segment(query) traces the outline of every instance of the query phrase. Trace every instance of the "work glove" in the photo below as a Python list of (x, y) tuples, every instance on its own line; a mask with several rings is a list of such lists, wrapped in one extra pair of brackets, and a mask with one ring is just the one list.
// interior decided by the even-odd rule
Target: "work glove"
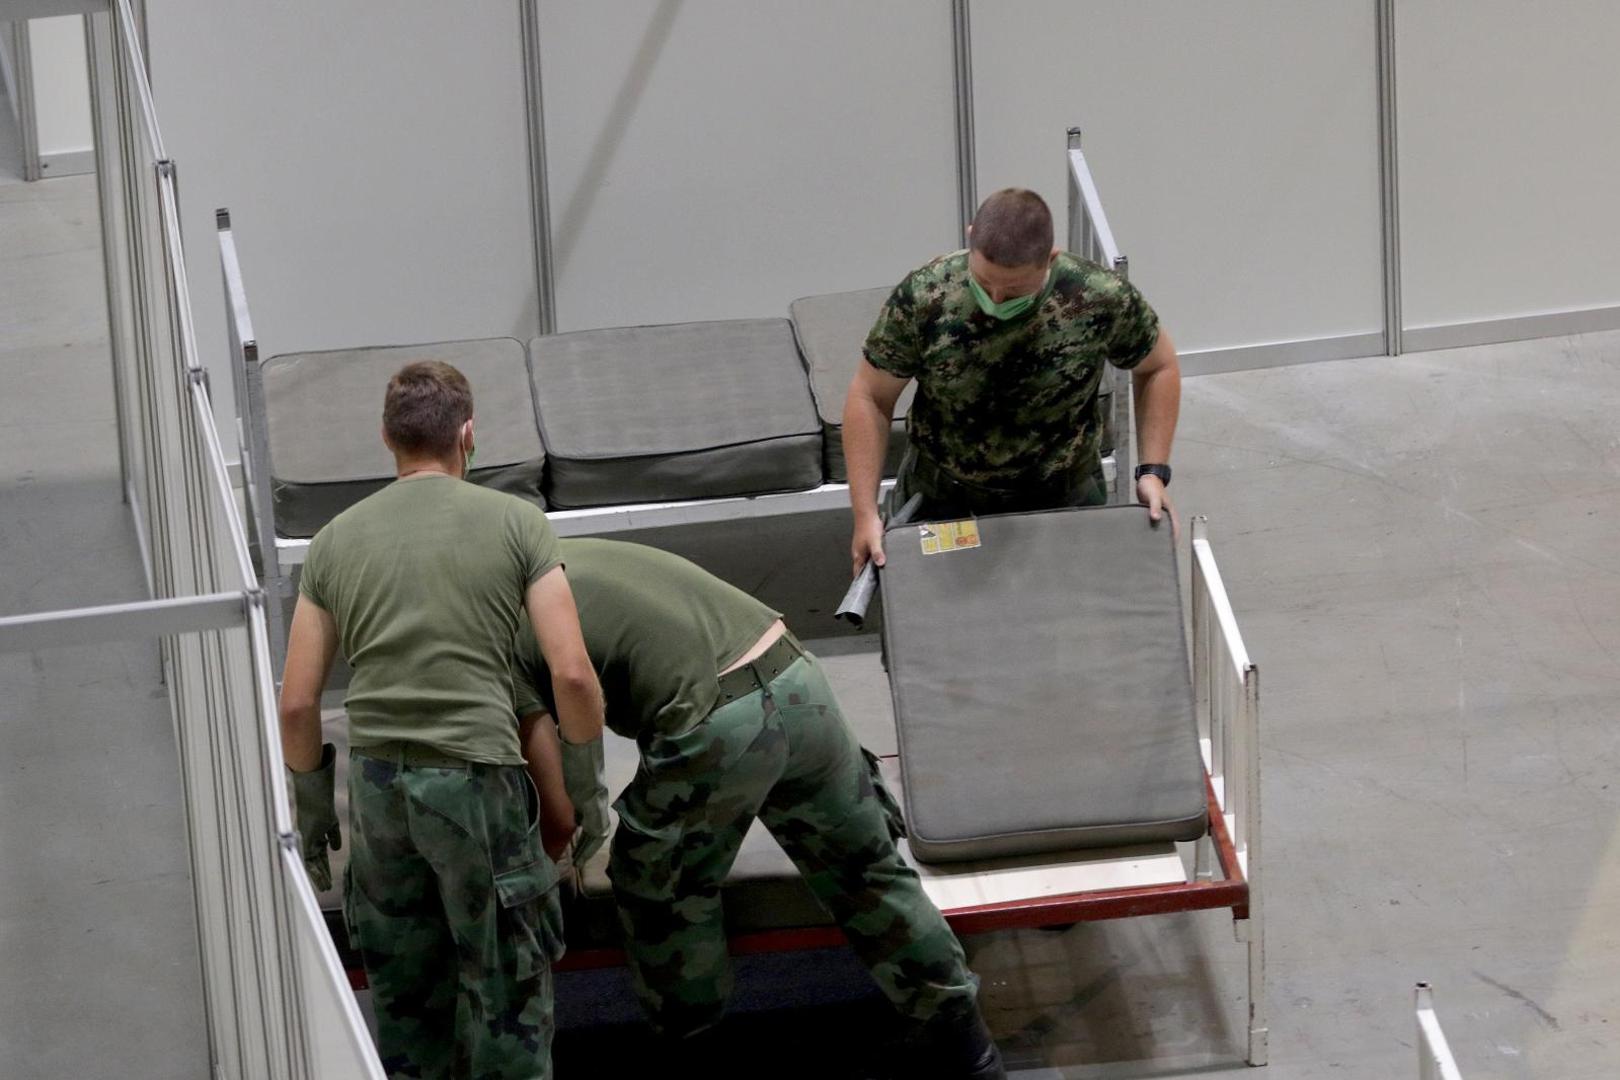
[(332, 743), (323, 744), (320, 764), (313, 771), (301, 772), (288, 769), (289, 782), (294, 794), (296, 826), (307, 873), (317, 892), (331, 889), (332, 879), (328, 851), (341, 849), (341, 835), (335, 803), (335, 748)]
[(580, 832), (574, 843), (573, 866), (582, 869), (588, 859), (604, 844), (610, 832), (609, 797), (605, 781), (604, 742), (601, 736), (587, 743), (577, 744), (561, 739), (562, 767), (565, 789), (575, 808)]

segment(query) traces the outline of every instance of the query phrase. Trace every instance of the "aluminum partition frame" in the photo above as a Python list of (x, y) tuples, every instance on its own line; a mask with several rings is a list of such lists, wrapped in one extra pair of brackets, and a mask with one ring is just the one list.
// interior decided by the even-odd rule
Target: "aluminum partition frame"
[(965, 241), (966, 232), (977, 210), (977, 167), (975, 133), (975, 111), (973, 87), (970, 0), (953, 0), (953, 80), (955, 96), (956, 141), (959, 230), (951, 245), (953, 248)]
[(121, 0), (111, 12), (88, 16), (86, 34), (93, 62), (93, 113), (101, 131), (98, 160), (115, 382), (121, 408), (121, 445), (127, 494), (154, 600), (136, 604), (0, 620), (0, 647), (36, 647), (159, 634), (179, 756), (198, 929), (211, 1072), (226, 1077), (382, 1076), (357, 1013), (338, 1006), (341, 1028), (313, 1041), (310, 1026), (333, 1009), (325, 989), (342, 971), (310, 943), (325, 927), (307, 914), (315, 899), (297, 853), (282, 765), (266, 608), (215, 425), (209, 382), (196, 343), (179, 219), (178, 171), (164, 150), (146, 72), (140, 23), (129, 0)]
[(1386, 355), (1397, 356), (1404, 352), (1401, 273), (1401, 245), (1399, 216), (1398, 123), (1396, 80), (1396, 19), (1395, 0), (1376, 0), (1377, 64), (1379, 107), (1383, 298), (1385, 328), (1384, 343)]
[[(1073, 253), (1111, 269), (1128, 279), (1129, 262), (1116, 243), (1093, 177), (1081, 148), (1082, 131), (1078, 126), (1067, 130), (1067, 248)], [(1133, 380), (1130, 372), (1105, 364), (1102, 394), (1108, 399), (1105, 436), (1109, 451), (1103, 463), (1112, 503), (1129, 505), (1136, 501), (1132, 476), (1135, 447), (1132, 402)]]
[(1462, 1080), (1461, 1073), (1434, 1009), (1432, 988), (1428, 982), (1418, 982), (1414, 994), (1418, 1055), (1418, 1080)]
[(552, 232), (541, 57), (539, 0), (518, 0), (523, 62), (531, 200), (531, 224), (536, 286), (536, 312), (538, 333), (546, 336), (556, 332), (555, 262)]
[(260, 584), (266, 590), (271, 667), (277, 687), (284, 667), (287, 636), (285, 601), (293, 595), (292, 578), (282, 561), (275, 533), (272, 486), (262, 370), (228, 208), (219, 208), (215, 216), (224, 294), (241, 476), (247, 515), (247, 545), (256, 563)]
[(34, 92), (31, 37), (28, 18), (19, 18), (12, 22), (13, 72), (16, 79), (16, 115), (24, 182), (38, 182), (43, 176), (38, 140), (37, 113)]

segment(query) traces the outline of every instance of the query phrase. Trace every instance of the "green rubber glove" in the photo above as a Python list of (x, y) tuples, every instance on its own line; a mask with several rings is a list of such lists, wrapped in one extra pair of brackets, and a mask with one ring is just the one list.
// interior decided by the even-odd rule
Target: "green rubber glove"
[(576, 819), (581, 831), (575, 841), (573, 859), (575, 867), (581, 867), (606, 841), (610, 832), (609, 797), (605, 781), (604, 743), (601, 736), (587, 743), (577, 745), (561, 738), (562, 767), (566, 791), (576, 810)]
[(316, 891), (327, 891), (333, 886), (328, 851), (341, 849), (341, 835), (335, 803), (335, 745), (328, 743), (323, 745), (320, 763), (313, 771), (301, 772), (288, 769), (288, 778), (294, 794), (296, 825), (307, 872)]

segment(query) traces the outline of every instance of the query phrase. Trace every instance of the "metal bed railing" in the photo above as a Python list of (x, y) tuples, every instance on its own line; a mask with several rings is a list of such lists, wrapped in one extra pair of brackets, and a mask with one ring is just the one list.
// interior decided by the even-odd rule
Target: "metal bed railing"
[[(1067, 249), (1128, 278), (1129, 262), (1117, 245), (1090, 168), (1081, 147), (1081, 129), (1075, 126), (1067, 131)], [(1100, 407), (1104, 410), (1105, 474), (1109, 483), (1112, 502), (1127, 504), (1135, 501), (1134, 484), (1131, 479), (1134, 445), (1131, 373), (1106, 365)]]
[(1434, 1010), (1432, 988), (1428, 982), (1419, 982), (1414, 989), (1419, 1067), (1418, 1080), (1462, 1080), (1461, 1073)]
[[(1208, 539), (1207, 520), (1202, 514), (1192, 520), (1191, 608), (1194, 694), (1198, 732), (1212, 791), (1249, 892), (1246, 916), (1240, 915), (1233, 921), (1238, 940), (1247, 944), (1249, 993), (1248, 1035), (1251, 1064), (1263, 1064), (1267, 1057), (1268, 1028), (1265, 1009), (1264, 894), (1261, 857), (1261, 798), (1259, 775), (1259, 674), (1246, 649)], [(1213, 876), (1211, 844), (1208, 838), (1197, 845), (1194, 872), (1201, 881)]]
[(182, 240), (175, 161), (165, 151), (147, 75), (141, 21), (130, 0), (118, 0), (86, 17), (122, 485), (138, 537), (150, 600), (0, 618), (0, 651), (26, 651), (128, 639), (157, 638), (179, 760), (196, 919), (211, 1076), (237, 1078), (383, 1075), (303, 869), (283, 775), (272, 660), (272, 606), (258, 581), (250, 537), (230, 482), (207, 373), (197, 347)]

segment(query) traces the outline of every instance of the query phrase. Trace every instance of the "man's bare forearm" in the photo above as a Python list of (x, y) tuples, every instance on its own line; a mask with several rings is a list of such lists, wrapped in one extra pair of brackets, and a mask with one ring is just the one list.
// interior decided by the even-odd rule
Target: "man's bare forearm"
[(884, 411), (879, 403), (868, 396), (852, 392), (847, 399), (843, 419), (842, 434), (852, 509), (858, 521), (878, 514), (878, 495), (883, 464), (887, 451), (892, 415)]
[(1179, 416), (1181, 385), (1179, 363), (1173, 348), (1166, 337), (1154, 351), (1163, 358), (1147, 372), (1138, 372), (1133, 375), (1133, 389), (1136, 401), (1138, 461), (1144, 463), (1168, 464)]
[(290, 705), (283, 703), (280, 710), (280, 720), (283, 752), (286, 765), (296, 772), (308, 772), (318, 767), (321, 759), (322, 731), (319, 705)]
[(604, 728), (604, 711), (602, 695), (595, 671), (586, 666), (583, 670), (568, 672), (553, 672), (552, 681), (560, 733), (565, 740), (576, 745), (587, 743), (602, 736)]

